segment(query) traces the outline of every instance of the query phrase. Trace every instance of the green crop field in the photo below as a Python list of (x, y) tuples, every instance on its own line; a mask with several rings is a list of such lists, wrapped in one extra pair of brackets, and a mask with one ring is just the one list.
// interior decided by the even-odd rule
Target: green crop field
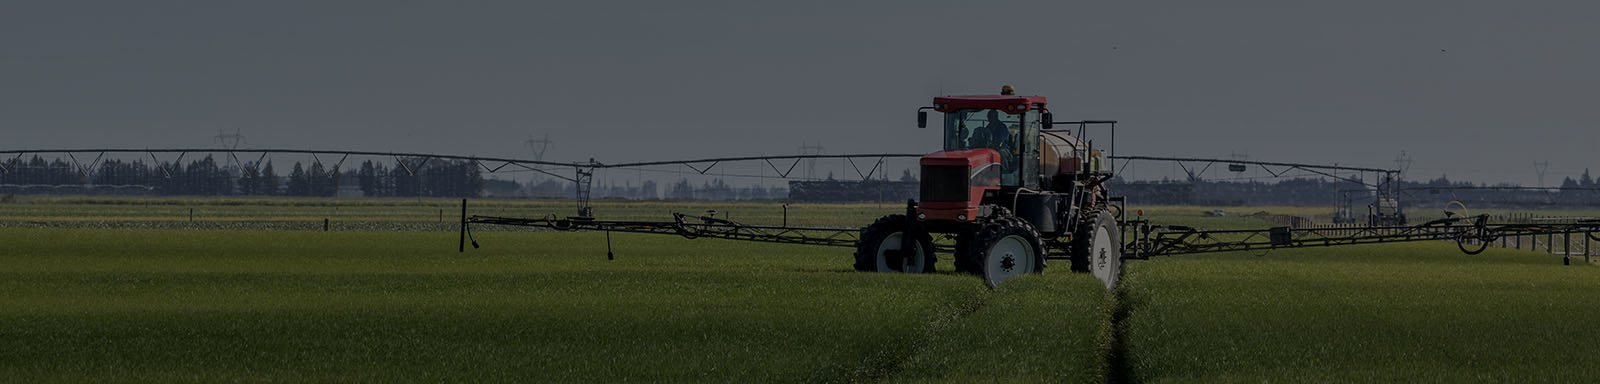
[(1562, 266), (1559, 257), (1530, 252), (1493, 249), (1477, 256), (1462, 255), (1452, 244), (1437, 242), (1269, 252), (1265, 255), (1239, 254), (1171, 258), (1128, 265), (1121, 290), (1124, 373), (1141, 382), (1184, 382), (1196, 380), (1346, 382), (1350, 381), (1503, 382), (1574, 382), (1600, 377), (1600, 336), (1595, 326), (1600, 314), (1600, 270), (1587, 266)]
[[(953, 274), (903, 275), (851, 272), (850, 250), (614, 233), (615, 260), (607, 260), (604, 234), (476, 230), (483, 248), (456, 254), (456, 200), (404, 200), (34, 198), (0, 208), (0, 378), (16, 382), (103, 381), (188, 382), (247, 381), (792, 382), (1224, 382), (1459, 381), (1574, 382), (1600, 376), (1600, 270), (1582, 262), (1563, 267), (1557, 255), (1497, 249), (1471, 257), (1442, 242), (1185, 256), (1130, 262), (1118, 292), (1108, 294), (1094, 277), (1065, 272), (1064, 263), (989, 290), (977, 277)], [(627, 219), (661, 219), (664, 214), (715, 210), (736, 220), (773, 225), (783, 220), (781, 206), (762, 203), (607, 203), (599, 204), (599, 215)], [(876, 205), (796, 205), (789, 208), (790, 224), (853, 226), (902, 208)], [(1145, 207), (1147, 219), (1205, 227), (1258, 227), (1272, 224), (1249, 217), (1204, 217), (1205, 207)], [(531, 216), (571, 211), (568, 202), (473, 201), (473, 213)], [(1230, 208), (1229, 212), (1289, 214), (1309, 208)], [(335, 224), (322, 232), (323, 217)]]

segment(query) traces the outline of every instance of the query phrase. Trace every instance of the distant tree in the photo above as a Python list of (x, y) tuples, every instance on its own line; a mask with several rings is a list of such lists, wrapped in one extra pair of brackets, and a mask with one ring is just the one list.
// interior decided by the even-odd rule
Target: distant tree
[(659, 198), (656, 181), (651, 180), (645, 180), (640, 187), (637, 198), (651, 200)]
[(287, 195), (294, 196), (310, 196), (311, 188), (309, 177), (300, 163), (296, 161), (289, 175)]
[(685, 179), (681, 179), (669, 188), (667, 196), (668, 199), (690, 200), (694, 198), (694, 187)]
[(233, 190), (232, 179), (226, 170), (222, 169), (217, 163), (212, 156), (208, 156), (190, 163), (184, 173), (184, 184), (185, 190), (183, 194), (191, 195), (214, 196), (231, 194)]
[(337, 192), (338, 172), (326, 169), (321, 162), (314, 162), (309, 169), (306, 175), (307, 179), (307, 194), (310, 196), (335, 196)]
[(185, 169), (180, 164), (173, 162), (162, 162), (155, 165), (160, 175), (157, 177), (159, 188), (162, 194), (171, 195), (183, 195), (189, 193), (185, 178)]
[(261, 182), (261, 177), (258, 163), (249, 163), (241, 166), (240, 172), (240, 176), (237, 182), (239, 193), (243, 195), (258, 195), (263, 193), (260, 188)]
[(903, 174), (900, 178), (900, 181), (905, 182), (914, 182), (918, 180), (915, 175), (911, 173), (909, 168), (903, 170)]
[(261, 168), (261, 178), (258, 182), (257, 187), (258, 193), (264, 195), (277, 195), (279, 190), (281, 181), (279, 177), (276, 173), (270, 160)]
[(377, 171), (372, 161), (368, 160), (363, 162), (357, 173), (359, 186), (365, 196), (378, 196), (378, 180)]
[(419, 177), (411, 172), (402, 164), (398, 164), (390, 170), (390, 178), (393, 184), (393, 193), (389, 196), (412, 197), (421, 195), (421, 186)]
[(1581, 176), (1579, 180), (1579, 185), (1582, 187), (1593, 187), (1595, 182), (1591, 176), (1588, 169), (1586, 168)]

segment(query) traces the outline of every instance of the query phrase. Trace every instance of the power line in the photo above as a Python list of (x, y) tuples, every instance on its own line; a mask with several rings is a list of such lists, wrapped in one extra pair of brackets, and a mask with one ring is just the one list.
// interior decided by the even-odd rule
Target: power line
[(1396, 180), (1403, 180), (1405, 175), (1410, 168), (1413, 162), (1412, 158), (1408, 156), (1406, 152), (1402, 150), (1395, 160), (1395, 168), (1397, 172)]
[[(814, 145), (810, 145), (803, 142), (801, 147), (799, 149), (799, 155), (821, 155), (824, 149), (820, 144), (820, 140)], [(805, 177), (809, 179), (815, 178), (815, 159), (808, 159), (806, 162), (806, 169), (804, 173)]]
[(543, 161), (544, 156), (547, 151), (550, 144), (554, 143), (550, 138), (547, 132), (542, 139), (535, 139), (531, 137), (524, 142), (532, 152), (535, 161)]

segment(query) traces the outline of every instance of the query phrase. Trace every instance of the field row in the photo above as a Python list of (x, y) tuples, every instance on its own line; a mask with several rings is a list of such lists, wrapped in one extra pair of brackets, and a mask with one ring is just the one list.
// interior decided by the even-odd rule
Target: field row
[(1168, 258), (1129, 264), (1119, 294), (1109, 297), (1092, 277), (1055, 270), (987, 290), (976, 277), (950, 274), (904, 275), (851, 272), (848, 250), (628, 235), (613, 238), (618, 260), (606, 261), (603, 235), (586, 233), (485, 233), (483, 249), (457, 255), (452, 233), (0, 229), (0, 275), (0, 362), (0, 375), (25, 381), (141, 378), (155, 381), (306, 380), (727, 381), (1043, 381), (1100, 382), (1110, 377), (1143, 381), (1388, 381), (1399, 377), (1432, 381), (1567, 381), (1600, 373), (1600, 338), (1591, 327), (1600, 310), (1599, 283), (1593, 267), (1563, 267), (1549, 256), (1501, 250), (1465, 257), (1443, 243)]
[[(990, 291), (978, 277), (947, 273), (908, 275), (853, 272), (851, 250), (613, 233), (609, 261), (605, 234), (475, 230), (484, 248), (457, 254), (454, 222), (362, 221), (441, 207), (336, 207), (352, 214), (325, 233), (312, 215), (328, 207), (200, 206), (242, 221), (129, 220), (180, 207), (165, 205), (110, 205), (36, 201), (0, 206), (0, 377), (18, 381), (249, 381), (860, 382), (1058, 381), (1062, 382), (1415, 381), (1573, 382), (1600, 376), (1600, 337), (1591, 327), (1600, 312), (1600, 270), (1588, 265), (1562, 266), (1556, 255), (1492, 248), (1482, 255), (1462, 255), (1451, 242), (1436, 242), (1170, 257), (1128, 263), (1119, 290), (1109, 294), (1090, 276), (1065, 272), (1064, 264), (1053, 262), (1044, 275), (1019, 278)], [(1209, 228), (1258, 228), (1273, 224), (1248, 216), (1207, 217), (1199, 207), (1152, 207), (1143, 212), (1152, 221)], [(858, 225), (897, 208), (866, 205), (816, 205), (789, 219), (821, 225)], [(652, 203), (600, 208), (620, 219), (647, 219), (706, 206), (696, 203)], [(732, 204), (713, 208), (744, 222), (775, 223), (784, 219), (777, 205)], [(485, 206), (479, 214), (533, 212), (543, 207)], [(14, 221), (29, 209), (45, 213), (38, 222)], [(1252, 208), (1275, 213), (1296, 208)], [(946, 256), (938, 269), (951, 270)]]

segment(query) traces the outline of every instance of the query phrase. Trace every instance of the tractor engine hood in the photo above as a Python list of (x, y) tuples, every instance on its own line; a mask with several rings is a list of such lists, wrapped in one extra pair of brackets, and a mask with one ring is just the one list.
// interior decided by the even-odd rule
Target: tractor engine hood
[(998, 151), (986, 148), (943, 151), (923, 156), (919, 162), (922, 168), (921, 181), (921, 201), (918, 207), (920, 220), (949, 220), (966, 222), (977, 218), (982, 197), (986, 191), (999, 189), (1001, 155)]

